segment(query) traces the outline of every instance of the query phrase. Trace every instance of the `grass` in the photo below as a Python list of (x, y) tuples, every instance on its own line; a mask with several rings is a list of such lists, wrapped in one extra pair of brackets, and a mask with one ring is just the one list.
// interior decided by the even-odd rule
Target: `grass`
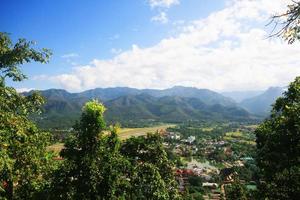
[(228, 137), (240, 138), (244, 136), (243, 135), (242, 132), (238, 131), (234, 132), (227, 132), (225, 135)]
[(147, 135), (145, 134), (149, 133), (153, 133), (160, 130), (165, 130), (169, 127), (173, 127), (176, 125), (170, 124), (166, 124), (164, 125), (156, 126), (152, 127), (138, 128), (125, 128), (120, 130), (119, 135), (120, 139), (124, 140), (125, 139), (132, 137)]
[(213, 127), (204, 127), (206, 128), (202, 128), (202, 131), (210, 132), (211, 131), (215, 128)]
[[(163, 125), (156, 126), (152, 127), (138, 128), (124, 128), (120, 130), (119, 135), (120, 139), (123, 140), (127, 139), (131, 137), (143, 136), (147, 134), (148, 133), (153, 133), (160, 130), (165, 130), (169, 127), (173, 127), (176, 125), (172, 124), (165, 124)], [(53, 152), (58, 153), (63, 149), (64, 144), (62, 143), (57, 143), (48, 147), (48, 150)]]
[(256, 142), (251, 139), (250, 139), (248, 135), (242, 132), (238, 131), (234, 132), (227, 132), (224, 137), (225, 140), (229, 141), (234, 140), (238, 140), (239, 142), (248, 144), (252, 145), (256, 145)]
[(240, 138), (227, 136), (224, 136), (224, 140), (230, 141), (235, 140), (239, 141), (238, 142), (247, 144), (252, 145), (256, 145), (256, 142), (251, 140), (246, 139), (241, 137)]

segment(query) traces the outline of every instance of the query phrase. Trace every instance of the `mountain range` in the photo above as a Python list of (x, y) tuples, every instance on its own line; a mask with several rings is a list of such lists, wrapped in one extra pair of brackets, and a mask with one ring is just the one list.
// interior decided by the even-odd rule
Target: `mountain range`
[[(180, 122), (188, 120), (209, 121), (207, 120), (218, 121), (245, 121), (261, 119), (257, 114), (264, 116), (269, 109), (269, 107), (280, 94), (279, 89), (272, 88), (261, 94), (238, 103), (231, 98), (207, 89), (201, 89), (190, 87), (175, 86), (175, 87), (163, 90), (151, 89), (138, 89), (125, 87), (105, 88), (98, 88), (77, 93), (70, 93), (64, 90), (58, 89), (52, 89), (40, 91), (41, 94), (46, 98), (46, 102), (43, 114), (39, 116), (33, 116), (39, 125), (44, 128), (66, 128), (71, 127), (80, 115), (81, 109), (85, 102), (95, 98), (102, 101), (107, 108), (105, 115), (106, 120), (110, 123), (120, 122), (124, 126), (137, 126), (157, 122)], [(22, 94), (28, 95), (34, 91), (30, 91)]]
[(244, 108), (248, 111), (252, 113), (254, 113), (258, 115), (265, 116), (270, 112), (272, 104), (274, 104), (277, 98), (281, 96), (286, 89), (287, 88), (281, 87), (271, 87), (261, 94), (251, 98), (245, 99), (239, 103), (240, 106)]
[(265, 92), (266, 91), (260, 90), (248, 90), (244, 91), (238, 91), (222, 92), (221, 94), (226, 97), (228, 97), (234, 100), (238, 103), (242, 102), (243, 100), (255, 97)]

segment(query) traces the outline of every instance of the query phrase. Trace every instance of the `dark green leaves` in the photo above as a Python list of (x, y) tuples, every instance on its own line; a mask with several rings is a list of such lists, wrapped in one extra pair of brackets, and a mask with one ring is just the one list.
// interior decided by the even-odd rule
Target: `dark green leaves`
[(21, 95), (13, 88), (5, 85), (5, 79), (10, 78), (14, 81), (21, 81), (26, 78), (19, 68), (21, 64), (36, 61), (43, 63), (47, 61), (50, 55), (48, 50), (38, 51), (30, 47), (34, 44), (32, 42), (28, 42), (24, 39), (20, 39), (14, 46), (7, 33), (0, 33), (0, 196), (5, 199), (31, 199), (42, 190), (47, 181), (46, 177), (51, 169), (51, 157), (46, 150), (50, 140), (50, 134), (42, 132), (28, 119), (28, 114), (39, 113), (44, 100), (38, 93), (34, 93), (26, 97)]
[(271, 117), (262, 124), (259, 127), (256, 131), (257, 140), (257, 161), (263, 177), (263, 180), (266, 184), (261, 185), (267, 198), (274, 199), (295, 199), (296, 195), (300, 196), (299, 190), (300, 178), (299, 180), (300, 160), (300, 77), (297, 77), (295, 81), (291, 83), (288, 89), (284, 94), (284, 96), (278, 99), (274, 105), (273, 108)]
[(7, 78), (11, 78), (14, 81), (21, 81), (27, 78), (20, 70), (20, 65), (31, 62), (32, 61), (44, 63), (48, 62), (51, 55), (51, 51), (44, 48), (40, 50), (36, 50), (32, 47), (35, 43), (24, 39), (20, 39), (13, 45), (7, 33), (0, 32), (0, 77), (3, 81)]

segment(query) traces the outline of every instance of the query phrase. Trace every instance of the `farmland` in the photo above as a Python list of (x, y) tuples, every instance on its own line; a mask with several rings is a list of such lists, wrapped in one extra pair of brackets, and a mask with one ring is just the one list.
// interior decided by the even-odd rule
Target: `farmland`
[[(119, 132), (119, 136), (121, 140), (124, 140), (131, 137), (134, 137), (146, 135), (148, 133), (153, 133), (157, 131), (164, 130), (165, 130), (169, 127), (175, 127), (175, 125), (173, 124), (162, 124), (164, 125), (159, 125), (151, 127), (137, 128), (122, 128)], [(59, 142), (48, 147), (48, 150), (56, 152), (60, 152), (64, 145), (63, 143)]]

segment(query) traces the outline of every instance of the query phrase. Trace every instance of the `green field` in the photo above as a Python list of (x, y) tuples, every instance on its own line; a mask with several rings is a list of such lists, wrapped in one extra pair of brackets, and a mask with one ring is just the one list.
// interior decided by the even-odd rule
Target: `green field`
[(239, 138), (243, 137), (243, 136), (242, 132), (238, 131), (234, 131), (236, 132), (227, 132), (225, 135), (228, 137)]
[[(131, 137), (142, 136), (147, 134), (148, 133), (153, 133), (160, 130), (165, 130), (169, 127), (173, 127), (176, 125), (172, 124), (166, 124), (157, 126), (152, 127), (138, 128), (124, 128), (119, 131), (119, 136), (121, 140), (124, 140)], [(63, 147), (64, 144), (62, 143), (57, 143), (48, 147), (49, 150), (52, 151), (56, 152), (60, 152)]]
[(169, 127), (173, 127), (176, 125), (172, 124), (164, 124), (166, 125), (161, 125), (152, 127), (138, 128), (124, 128), (120, 130), (119, 135), (122, 140), (126, 139), (130, 137), (137, 136), (142, 136), (147, 134), (148, 133), (153, 133), (160, 130), (165, 130)]
[(248, 143), (246, 144), (254, 145), (256, 144), (254, 140), (253, 142), (245, 133), (238, 131), (234, 131), (236, 132), (227, 132), (224, 137), (224, 139), (229, 141), (233, 140), (237, 140), (236, 139), (243, 143)]

